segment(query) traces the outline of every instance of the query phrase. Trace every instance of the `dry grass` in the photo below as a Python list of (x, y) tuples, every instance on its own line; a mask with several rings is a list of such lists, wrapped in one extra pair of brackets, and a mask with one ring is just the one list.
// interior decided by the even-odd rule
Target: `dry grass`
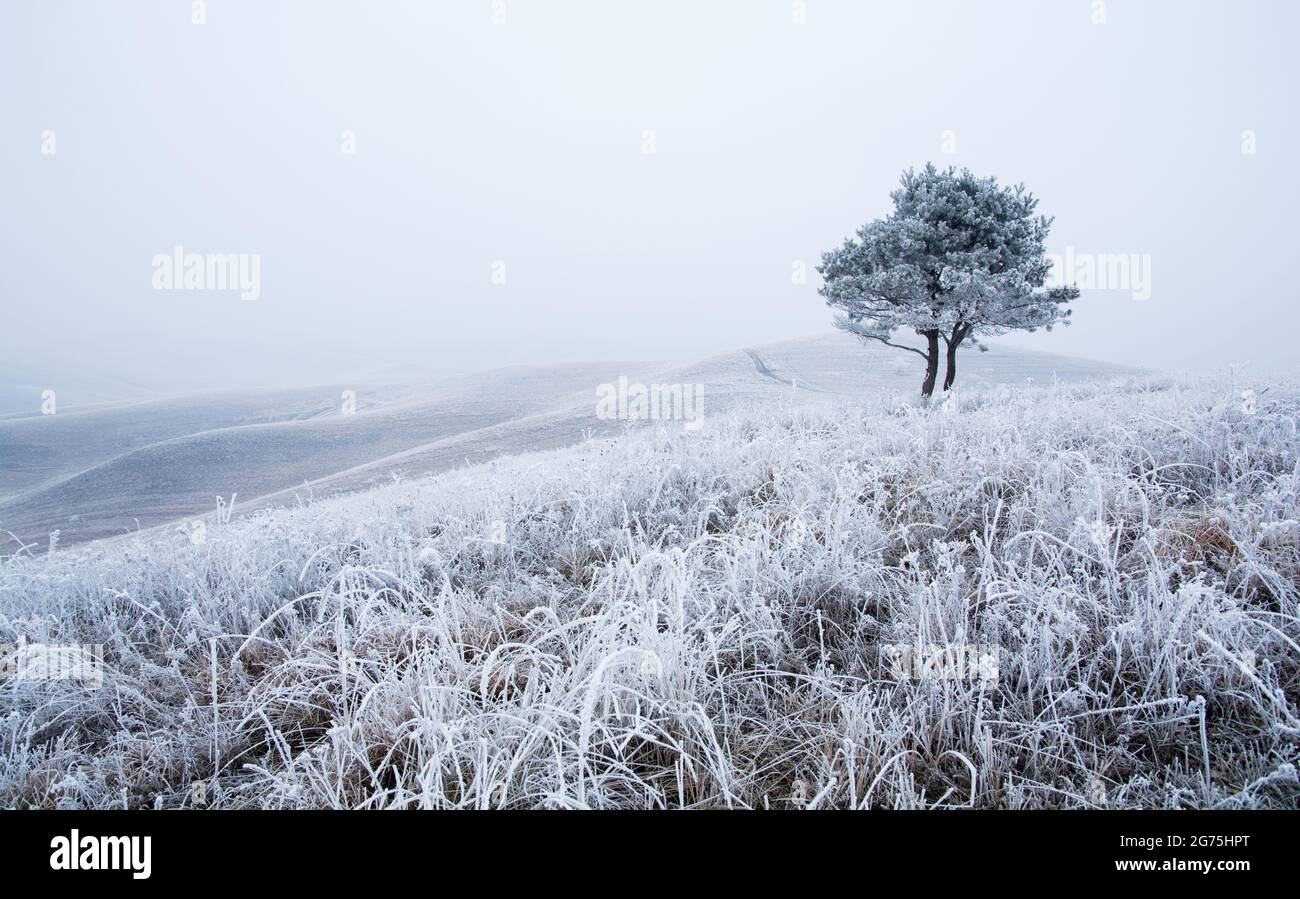
[[(764, 410), (708, 421), (704, 433), (642, 432), (212, 527), (208, 544), (194, 547), (181, 537), (11, 558), (0, 567), (0, 642), (104, 643), (107, 666), (103, 688), (10, 679), (0, 685), (0, 803), (13, 806), (178, 807), (202, 801), (222, 807), (1297, 807), (1300, 481), (1296, 386), (1272, 387), (1254, 415), (1241, 411), (1238, 388), (1225, 380), (991, 391), (964, 398), (960, 414), (920, 410), (894, 400), (823, 410)], [(994, 647), (997, 682), (964, 677), (905, 677), (882, 662), (882, 649), (893, 645)], [(506, 523), (505, 544), (490, 541), (495, 521)]]

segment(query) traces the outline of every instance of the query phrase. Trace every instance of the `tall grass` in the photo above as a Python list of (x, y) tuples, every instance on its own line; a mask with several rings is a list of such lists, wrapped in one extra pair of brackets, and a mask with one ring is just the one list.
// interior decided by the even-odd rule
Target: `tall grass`
[[(8, 679), (0, 685), (0, 805), (55, 807), (654, 808), (1297, 807), (1300, 712), (1300, 482), (1297, 384), (1271, 387), (1248, 412), (1237, 384), (1225, 379), (990, 390), (964, 397), (952, 414), (885, 399), (838, 407), (749, 411), (707, 421), (702, 432), (649, 430), (210, 526), (202, 546), (181, 535), (14, 557), (0, 566), (0, 642), (104, 643), (104, 686)], [(997, 679), (897, 670), (882, 659), (896, 645), (993, 647)]]

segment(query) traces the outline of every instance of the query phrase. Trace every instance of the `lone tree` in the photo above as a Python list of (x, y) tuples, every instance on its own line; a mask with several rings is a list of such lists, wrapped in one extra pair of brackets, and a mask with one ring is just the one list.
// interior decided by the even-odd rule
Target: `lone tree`
[[(888, 217), (866, 224), (842, 246), (825, 254), (818, 270), (825, 282), (819, 291), (838, 312), (835, 325), (862, 338), (916, 353), (927, 361), (922, 397), (932, 396), (938, 372), (941, 339), (945, 343), (947, 367), (943, 390), (951, 389), (956, 375), (956, 351), (967, 344), (987, 349), (977, 338), (1017, 330), (1051, 329), (1058, 322), (1068, 323), (1068, 302), (1080, 296), (1075, 287), (1044, 288), (1051, 267), (1044, 246), (1053, 219), (1034, 214), (1039, 201), (1022, 186), (1001, 187), (994, 178), (978, 178), (967, 170), (938, 170), (928, 163), (923, 172), (907, 171), (891, 196), (895, 209)], [(911, 329), (925, 339), (925, 351), (893, 341), (898, 329)]]

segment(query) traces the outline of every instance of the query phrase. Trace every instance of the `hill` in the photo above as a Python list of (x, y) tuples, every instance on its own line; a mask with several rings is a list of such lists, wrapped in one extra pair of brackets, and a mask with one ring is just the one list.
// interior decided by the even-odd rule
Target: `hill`
[(1251, 385), (1227, 379), (976, 388), (942, 411), (885, 398), (732, 408), (696, 430), (665, 424), (212, 525), (202, 544), (168, 531), (0, 562), (0, 643), (21, 644), (24, 659), (45, 659), (81, 644), (100, 647), (99, 683), (12, 676), (0, 683), (0, 805), (188, 807), (197, 792), (215, 807), (1296, 808), (1300, 689), (1300, 384)]
[[(372, 487), (399, 477), (417, 477), (509, 454), (574, 444), (588, 433), (616, 433), (628, 424), (596, 416), (596, 388), (624, 377), (635, 383), (694, 385), (702, 390), (706, 416), (747, 404), (801, 404), (916, 392), (920, 376), (912, 356), (836, 333), (731, 353), (683, 366), (615, 362), (515, 367), (433, 380), (201, 394), (0, 420), (0, 533), (11, 533), (10, 552), (24, 544), (45, 545), (55, 529), (63, 545), (164, 525), (213, 511), (218, 496), (235, 499), (241, 512)], [(965, 356), (961, 386), (1101, 379), (1134, 373), (1132, 369), (1004, 347)], [(341, 400), (344, 390), (355, 396), (355, 414), (345, 414)]]

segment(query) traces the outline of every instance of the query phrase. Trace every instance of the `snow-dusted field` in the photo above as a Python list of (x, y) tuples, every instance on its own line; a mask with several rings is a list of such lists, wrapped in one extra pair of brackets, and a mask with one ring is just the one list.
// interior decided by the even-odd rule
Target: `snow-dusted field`
[(889, 397), (766, 405), (709, 416), (700, 432), (657, 427), (210, 526), (203, 545), (176, 533), (8, 559), (0, 568), (0, 643), (103, 644), (102, 686), (9, 677), (0, 686), (0, 806), (504, 807), (1297, 807), (1300, 685), (1300, 384), (1252, 385), (1227, 376), (1205, 381), (1156, 380), (964, 389), (959, 408), (921, 410)]
[[(620, 369), (616, 364), (591, 363), (501, 370), (422, 383), (329, 385), (310, 388), (231, 391), (0, 420), (0, 554), (12, 553), (24, 543), (44, 544), (56, 529), (63, 544), (133, 532), (213, 510), (215, 496), (237, 496), (238, 507), (287, 488), (308, 493), (302, 485), (423, 445), (500, 426), (546, 410), (580, 391), (583, 396)], [(341, 397), (346, 389), (355, 397), (355, 414), (343, 414)], [(391, 480), (382, 465), (360, 487)]]
[[(0, 557), (27, 545), (44, 546), (56, 529), (63, 545), (144, 530), (213, 511), (215, 497), (235, 497), (238, 511), (295, 503), (298, 497), (329, 496), (484, 461), (499, 455), (572, 445), (588, 432), (617, 433), (622, 425), (595, 417), (596, 387), (625, 376), (636, 382), (700, 385), (708, 414), (744, 404), (815, 402), (831, 397), (857, 398), (918, 390), (922, 374), (915, 356), (836, 333), (728, 353), (683, 366), (618, 362), (518, 366), (427, 381), (337, 384), (307, 388), (232, 391), (191, 395), (40, 414), (35, 390), (30, 413), (0, 418)], [(962, 362), (963, 384), (1069, 381), (1133, 373), (1122, 367), (1000, 346), (987, 353), (969, 353)], [(355, 396), (356, 414), (344, 414), (340, 399), (345, 389)]]

